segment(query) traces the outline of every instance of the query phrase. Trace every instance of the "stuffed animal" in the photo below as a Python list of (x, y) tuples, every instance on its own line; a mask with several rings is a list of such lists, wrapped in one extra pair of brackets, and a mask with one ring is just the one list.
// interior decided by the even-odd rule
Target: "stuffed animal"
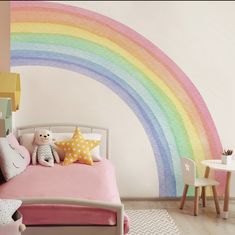
[(32, 164), (35, 165), (38, 163), (44, 166), (48, 166), (50, 167), (54, 166), (54, 158), (57, 163), (60, 163), (60, 159), (57, 152), (55, 150), (52, 145), (52, 133), (48, 130), (45, 129), (35, 130), (34, 141), (34, 143), (35, 147), (32, 156)]

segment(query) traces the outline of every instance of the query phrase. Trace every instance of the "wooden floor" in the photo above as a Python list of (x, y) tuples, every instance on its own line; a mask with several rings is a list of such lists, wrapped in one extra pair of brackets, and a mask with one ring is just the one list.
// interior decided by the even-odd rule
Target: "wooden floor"
[[(126, 210), (127, 209), (167, 209), (169, 213), (174, 219), (182, 235), (234, 235), (235, 233), (235, 200), (230, 201), (230, 208), (229, 219), (225, 220), (216, 216), (214, 204), (213, 200), (208, 200), (206, 208), (201, 208), (201, 202), (200, 200), (199, 212), (199, 216), (193, 216), (193, 200), (186, 200), (184, 210), (177, 209), (179, 208), (179, 201), (158, 201), (152, 200), (144, 201), (122, 200)], [(220, 206), (221, 212), (223, 207), (223, 203), (224, 202), (220, 201)]]

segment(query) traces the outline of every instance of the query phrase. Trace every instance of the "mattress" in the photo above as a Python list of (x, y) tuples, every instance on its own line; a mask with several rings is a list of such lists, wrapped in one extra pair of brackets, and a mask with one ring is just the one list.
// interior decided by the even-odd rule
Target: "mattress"
[[(38, 165), (35, 166), (31, 165), (21, 174), (0, 186), (0, 198), (67, 198), (93, 200), (115, 203), (121, 203), (116, 181), (115, 170), (111, 162), (105, 158), (99, 162), (95, 162), (93, 166), (76, 163), (66, 166), (64, 166), (57, 164), (53, 167), (46, 167)], [(23, 215), (23, 222), (27, 225), (55, 225), (59, 224), (68, 225), (116, 225), (116, 214), (115, 212), (103, 209), (98, 209), (68, 205), (25, 205), (19, 210)], [(128, 219), (125, 215), (124, 224), (124, 231), (127, 232), (129, 228)]]

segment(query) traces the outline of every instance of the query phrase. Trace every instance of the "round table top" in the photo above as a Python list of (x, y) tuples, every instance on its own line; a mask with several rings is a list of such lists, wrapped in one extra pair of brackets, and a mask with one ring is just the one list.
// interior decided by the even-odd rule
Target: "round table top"
[(234, 161), (233, 159), (231, 164), (222, 164), (222, 161), (220, 160), (203, 160), (201, 163), (204, 165), (209, 167), (209, 168), (218, 170), (230, 172), (235, 171), (235, 159)]

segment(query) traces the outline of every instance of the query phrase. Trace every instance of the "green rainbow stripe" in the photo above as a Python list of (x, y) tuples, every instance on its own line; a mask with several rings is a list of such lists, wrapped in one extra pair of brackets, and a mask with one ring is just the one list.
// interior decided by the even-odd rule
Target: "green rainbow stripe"
[[(164, 54), (155, 46), (143, 37), (127, 27), (102, 15), (75, 7), (60, 4), (41, 2), (12, 2), (11, 43), (11, 62), (13, 66), (37, 65), (58, 67), (84, 74), (106, 85), (122, 98), (136, 114), (143, 125), (151, 143), (157, 164), (159, 183), (159, 193), (161, 197), (176, 196), (182, 194), (182, 182), (180, 166), (180, 157), (187, 156), (195, 160), (198, 166), (201, 160), (219, 157), (222, 149), (218, 135), (212, 119), (204, 102), (198, 91), (182, 71)], [(197, 174), (202, 175), (201, 167)]]

